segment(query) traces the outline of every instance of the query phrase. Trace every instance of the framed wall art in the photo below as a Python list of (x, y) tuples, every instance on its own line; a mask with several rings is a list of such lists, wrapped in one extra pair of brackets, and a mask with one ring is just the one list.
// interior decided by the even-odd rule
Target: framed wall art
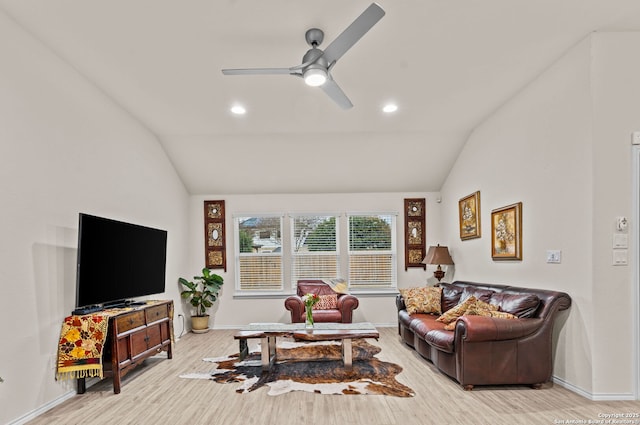
[(492, 210), (491, 214), (492, 260), (522, 260), (522, 203), (520, 202), (515, 204)]
[(212, 269), (218, 269), (222, 268), (226, 273), (226, 247), (225, 216), (225, 204), (224, 200), (219, 200), (215, 201), (204, 201), (205, 252), (205, 267)]
[(460, 239), (465, 240), (482, 237), (481, 236), (480, 205), (480, 191), (473, 192), (474, 193), (460, 199), (459, 202), (459, 225)]
[(405, 271), (410, 267), (420, 267), (426, 270), (426, 265), (421, 263), (426, 254), (425, 245), (426, 247), (425, 212), (425, 198), (406, 198), (404, 201), (405, 237)]

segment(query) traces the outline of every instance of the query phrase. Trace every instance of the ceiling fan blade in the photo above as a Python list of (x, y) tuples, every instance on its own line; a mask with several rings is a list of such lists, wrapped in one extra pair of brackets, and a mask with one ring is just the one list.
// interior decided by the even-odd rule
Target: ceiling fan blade
[(349, 109), (354, 106), (346, 95), (330, 75), (327, 80), (321, 87), (324, 92), (336, 103), (343, 109)]
[(348, 50), (365, 34), (385, 15), (384, 10), (374, 2), (338, 36), (324, 51), (324, 56), (328, 63), (330, 64), (339, 59)]
[(298, 74), (297, 70), (290, 68), (250, 68), (248, 69), (223, 69), (222, 72), (225, 75), (268, 75), (291, 74)]

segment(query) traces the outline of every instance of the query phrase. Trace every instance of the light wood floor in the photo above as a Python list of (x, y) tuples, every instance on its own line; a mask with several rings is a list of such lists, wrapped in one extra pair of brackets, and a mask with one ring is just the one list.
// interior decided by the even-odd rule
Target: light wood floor
[(178, 377), (181, 373), (208, 371), (213, 366), (200, 360), (205, 357), (217, 357), (237, 352), (238, 347), (231, 330), (213, 330), (206, 334), (186, 334), (176, 343), (172, 360), (152, 358), (124, 379), (121, 394), (114, 395), (109, 380), (104, 380), (88, 389), (86, 394), (76, 396), (33, 420), (28, 424), (131, 424), (142, 425), (153, 424), (290, 425), (394, 424), (418, 425), (427, 424), (550, 424), (581, 420), (586, 423), (600, 419), (599, 414), (620, 413), (640, 413), (640, 401), (592, 402), (555, 384), (537, 391), (526, 387), (479, 388), (466, 392), (400, 341), (396, 328), (380, 328), (380, 339), (370, 341), (383, 349), (378, 358), (400, 364), (404, 369), (397, 379), (414, 390), (417, 396), (410, 398), (371, 395), (353, 396), (327, 395), (299, 392), (269, 397), (265, 388), (246, 394), (235, 394), (236, 384), (219, 384), (212, 381), (183, 379)]

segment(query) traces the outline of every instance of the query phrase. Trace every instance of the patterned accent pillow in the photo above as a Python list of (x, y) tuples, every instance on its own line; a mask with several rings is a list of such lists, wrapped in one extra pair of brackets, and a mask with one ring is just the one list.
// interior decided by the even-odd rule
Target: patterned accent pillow
[(457, 320), (457, 318), (463, 315), (467, 310), (471, 306), (476, 303), (477, 299), (473, 296), (471, 296), (463, 302), (454, 307), (443, 314), (436, 319), (436, 321), (444, 323), (446, 325)]
[(512, 314), (507, 312), (497, 311), (490, 311), (490, 313), (491, 317), (509, 319), (517, 319), (518, 317)]
[[(488, 304), (481, 301), (477, 300), (475, 304), (469, 307), (463, 315), (465, 316), (476, 315), (486, 317), (491, 317), (509, 319), (517, 319), (518, 317), (512, 314), (506, 312), (502, 312), (497, 310), (498, 307), (492, 304)], [(451, 322), (444, 326), (445, 330), (453, 331), (455, 328), (457, 322), (457, 318)]]
[(403, 296), (407, 312), (410, 314), (422, 313), (427, 314), (441, 314), (441, 300), (442, 288), (438, 287), (417, 287), (399, 291)]
[(456, 322), (457, 324), (457, 319), (453, 321), (444, 326), (444, 329), (449, 331), (453, 331), (455, 330)]
[(337, 294), (329, 294), (327, 295), (319, 295), (319, 301), (315, 304), (311, 307), (315, 310), (322, 310), (337, 309)]
[(465, 312), (464, 314), (471, 315), (475, 315), (490, 316), (490, 314), (481, 314), (487, 312), (498, 311), (499, 309), (498, 305), (490, 304), (480, 300), (476, 300), (476, 302), (471, 305)]

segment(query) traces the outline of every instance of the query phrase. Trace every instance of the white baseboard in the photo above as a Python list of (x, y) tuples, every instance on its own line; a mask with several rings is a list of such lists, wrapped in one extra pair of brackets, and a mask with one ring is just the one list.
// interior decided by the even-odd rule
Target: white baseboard
[(49, 410), (61, 404), (65, 401), (75, 396), (77, 391), (72, 390), (65, 393), (58, 398), (54, 399), (32, 411), (8, 423), (8, 425), (21, 425), (26, 423), (30, 421)]
[(570, 383), (560, 378), (553, 376), (552, 381), (556, 384), (569, 390), (581, 396), (593, 401), (632, 401), (636, 400), (635, 396), (631, 393), (618, 393), (596, 394), (589, 392)]

